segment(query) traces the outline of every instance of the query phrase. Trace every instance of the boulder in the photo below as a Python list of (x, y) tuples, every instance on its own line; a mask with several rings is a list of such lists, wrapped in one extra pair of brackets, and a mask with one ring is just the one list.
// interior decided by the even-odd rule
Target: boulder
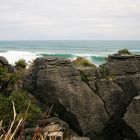
[(4, 65), (8, 65), (9, 63), (7, 59), (1, 56), (0, 57), (0, 64)]
[[(33, 65), (31, 69), (25, 78), (24, 83), (24, 87), (44, 105), (42, 106), (53, 106), (53, 111), (58, 114), (58, 117), (67, 123), (71, 129), (77, 133), (81, 136), (86, 136), (92, 139), (107, 140), (119, 140), (126, 139), (137, 140), (139, 135), (139, 130), (138, 125), (135, 127), (130, 125), (131, 120), (128, 121), (128, 118), (124, 117), (124, 121), (122, 116), (130, 116), (126, 114), (128, 114), (130, 109), (129, 108), (137, 98), (134, 98), (140, 94), (140, 56), (126, 56), (121, 56), (110, 57), (107, 63), (96, 68), (94, 67), (77, 67), (69, 60), (64, 59), (60, 58), (39, 58), (35, 60)], [(130, 118), (135, 120), (135, 114)], [(131, 110), (135, 111), (134, 106)], [(140, 113), (137, 111), (138, 115)], [(138, 124), (140, 123), (137, 121)]]
[(96, 95), (94, 91), (87, 85), (87, 83), (82, 80), (80, 73), (75, 67), (73, 63), (72, 64), (69, 60), (58, 58), (45, 58), (47, 59), (41, 58), (37, 58), (34, 62), (32, 69), (25, 79), (25, 88), (35, 96), (36, 96), (39, 101), (48, 106), (53, 106), (53, 111), (57, 113), (62, 120), (66, 121), (69, 125), (71, 129), (72, 129), (80, 135), (88, 136), (92, 138), (101, 134), (103, 129), (105, 127), (107, 120), (108, 122), (109, 117), (104, 107), (104, 103), (103, 102), (98, 95)]

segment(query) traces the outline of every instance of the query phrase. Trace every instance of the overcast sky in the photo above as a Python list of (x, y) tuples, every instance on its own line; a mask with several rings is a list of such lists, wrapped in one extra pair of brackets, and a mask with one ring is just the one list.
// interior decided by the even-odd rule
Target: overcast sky
[(119, 39), (123, 40), (130, 39), (140, 40), (140, 0), (0, 0), (0, 40), (20, 40), (24, 39), (34, 40), (66, 39), (66, 40), (71, 39), (82, 39), (97, 40), (97, 39), (101, 40)]

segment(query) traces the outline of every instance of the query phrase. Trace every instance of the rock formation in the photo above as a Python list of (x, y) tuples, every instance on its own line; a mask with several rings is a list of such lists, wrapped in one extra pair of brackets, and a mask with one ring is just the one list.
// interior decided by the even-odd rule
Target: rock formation
[[(67, 122), (71, 129), (77, 133), (82, 136), (87, 136), (93, 139), (118, 140), (127, 138), (132, 140), (139, 139), (139, 133), (140, 123), (138, 117), (139, 111), (134, 109), (136, 105), (134, 104), (134, 100), (139, 101), (137, 97), (136, 100), (134, 97), (140, 94), (140, 56), (119, 56), (114, 55), (109, 57), (108, 62), (98, 68), (92, 67), (77, 67), (71, 62), (69, 60), (57, 58), (39, 58), (35, 60), (30, 73), (26, 76), (25, 88), (31, 93), (36, 96), (38, 100), (42, 102), (44, 106), (45, 105), (49, 106), (53, 105), (53, 111), (59, 115), (59, 118)], [(131, 134), (127, 134), (127, 129), (131, 129)], [(136, 127), (133, 122), (135, 120), (137, 124)], [(132, 111), (136, 112), (131, 115), (129, 115)], [(123, 119), (124, 113), (125, 115), (124, 119)]]
[[(98, 91), (100, 95), (104, 101), (107, 109), (110, 115), (110, 119), (106, 128), (105, 131), (106, 139), (117, 139), (115, 138), (121, 139), (121, 138), (123, 134), (123, 138), (128, 137), (133, 140), (138, 139), (139, 139), (135, 133), (135, 131), (131, 130), (131, 135), (130, 133), (130, 129), (132, 128), (128, 128), (127, 124), (122, 119), (129, 105), (133, 100), (134, 97), (140, 94), (140, 56), (131, 56), (133, 55), (127, 56), (120, 56), (114, 55), (109, 57), (109, 61), (105, 64), (99, 67), (100, 74), (101, 74), (97, 82)], [(110, 130), (110, 132), (106, 131), (106, 130)], [(120, 131), (122, 133), (117, 133)], [(138, 121), (137, 123), (140, 125)], [(128, 131), (129, 129), (129, 132), (125, 132)]]
[[(88, 137), (92, 140), (139, 140), (140, 138), (140, 95), (140, 56), (132, 55), (113, 55), (108, 57), (108, 62), (98, 67), (87, 66), (87, 67), (73, 65), (75, 64), (69, 60), (64, 59), (60, 58), (37, 58), (31, 67), (26, 74), (23, 81), (23, 86), (24, 90), (27, 90), (31, 95), (37, 99), (39, 104), (43, 109), (47, 107), (51, 107), (54, 114), (55, 120), (60, 120), (54, 126), (53, 121), (46, 126), (47, 130), (53, 124), (54, 127), (61, 126), (61, 121), (68, 130), (70, 135), (78, 137), (79, 136), (84, 137)], [(4, 58), (0, 57), (0, 65), (9, 67), (14, 69), (14, 67), (10, 66)]]
[(68, 123), (71, 128), (72, 129), (80, 135), (89, 136), (93, 138), (97, 135), (97, 136), (101, 134), (104, 127), (109, 118), (109, 117), (104, 107), (104, 104), (98, 95), (83, 81), (82, 80), (79, 72), (72, 63), (68, 60), (55, 58), (49, 58), (47, 59), (41, 58), (35, 60), (34, 65), (32, 71), (27, 77), (28, 77), (26, 81), (26, 87), (28, 91), (35, 95), (40, 101), (46, 105), (53, 106), (54, 111), (58, 114), (60, 118)]

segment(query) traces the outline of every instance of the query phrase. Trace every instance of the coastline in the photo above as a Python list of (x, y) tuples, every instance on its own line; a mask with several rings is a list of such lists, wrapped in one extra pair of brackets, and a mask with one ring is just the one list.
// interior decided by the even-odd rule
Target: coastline
[(140, 54), (140, 41), (119, 41), (121, 40), (115, 41), (105, 41), (101, 40), (97, 41), (92, 40), (88, 41), (89, 40), (84, 41), (80, 40), (79, 42), (78, 40), (72, 41), (63, 40), (57, 41), (59, 40), (53, 41), (55, 40), (49, 41), (44, 41), (46, 40), (42, 41), (0, 41), (0, 56), (7, 58), (10, 63), (13, 64), (20, 59), (24, 59), (28, 62), (33, 60), (39, 57), (54, 57), (67, 58), (72, 60), (77, 58), (78, 57), (84, 57), (97, 65), (100, 65), (106, 62), (106, 58), (110, 55), (115, 53), (119, 50), (123, 48), (127, 48), (131, 51), (129, 52), (136, 54)]

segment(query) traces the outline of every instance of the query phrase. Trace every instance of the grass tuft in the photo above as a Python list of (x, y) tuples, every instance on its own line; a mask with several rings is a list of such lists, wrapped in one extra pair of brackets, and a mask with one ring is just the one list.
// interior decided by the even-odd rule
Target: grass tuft
[(123, 55), (127, 55), (131, 54), (131, 51), (130, 53), (128, 49), (121, 49), (123, 50), (120, 50), (119, 49), (118, 54)]
[(90, 67), (96, 67), (96, 65), (95, 65), (85, 58), (83, 57), (78, 57), (77, 59), (73, 61), (76, 66)]
[(17, 66), (15, 67), (22, 68), (26, 68), (27, 65), (25, 60), (23, 59), (18, 60), (15, 64)]

